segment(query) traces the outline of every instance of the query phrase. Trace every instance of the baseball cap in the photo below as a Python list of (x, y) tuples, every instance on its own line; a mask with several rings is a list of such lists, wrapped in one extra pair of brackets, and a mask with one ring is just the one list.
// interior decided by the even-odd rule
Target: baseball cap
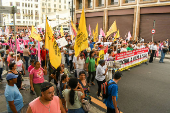
[(119, 71), (115, 72), (115, 73), (113, 77), (114, 79), (118, 79), (123, 76), (121, 72)]
[(103, 45), (99, 45), (100, 48), (104, 46)]
[(18, 77), (19, 76), (12, 73), (8, 73), (10, 74), (7, 74), (6, 79), (7, 80), (13, 79)]

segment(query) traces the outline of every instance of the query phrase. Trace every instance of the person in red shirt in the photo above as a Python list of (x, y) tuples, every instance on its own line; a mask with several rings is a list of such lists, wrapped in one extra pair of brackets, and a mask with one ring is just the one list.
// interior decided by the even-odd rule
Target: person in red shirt
[[(47, 60), (46, 56), (47, 54), (48, 55), (48, 51), (46, 50), (44, 45), (43, 44), (41, 51), (40, 50), (41, 61), (41, 65), (43, 69), (45, 65), (45, 61)], [(47, 57), (48, 57), (48, 56), (47, 56)]]

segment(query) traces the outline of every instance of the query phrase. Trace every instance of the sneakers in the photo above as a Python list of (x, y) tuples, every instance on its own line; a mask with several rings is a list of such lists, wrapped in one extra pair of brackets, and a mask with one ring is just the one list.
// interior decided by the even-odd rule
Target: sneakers
[(98, 99), (101, 100), (102, 100), (102, 97), (101, 96), (97, 96)]

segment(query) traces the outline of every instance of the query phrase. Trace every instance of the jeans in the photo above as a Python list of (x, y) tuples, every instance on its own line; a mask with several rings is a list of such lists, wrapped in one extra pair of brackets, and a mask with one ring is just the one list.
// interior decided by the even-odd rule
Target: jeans
[(85, 113), (83, 109), (84, 108), (81, 108), (77, 109), (68, 109), (68, 113)]
[(28, 65), (29, 57), (28, 56), (24, 56), (24, 59), (26, 63), (26, 70), (28, 70)]
[(159, 62), (163, 62), (165, 55), (165, 54), (162, 50), (161, 53), (161, 58)]
[(68, 67), (69, 65), (69, 55), (68, 54), (64, 55), (66, 56), (66, 61)]
[(1, 81), (2, 77), (3, 68), (0, 68), (0, 79)]
[(100, 81), (96, 80), (98, 85), (98, 96), (100, 96), (101, 90), (101, 83), (102, 85), (105, 81), (106, 80)]
[[(87, 81), (88, 84), (90, 82), (90, 78), (92, 83), (94, 81), (96, 72), (95, 71), (93, 72), (88, 72), (89, 76), (88, 74)], [(92, 78), (91, 80), (91, 76), (92, 74)]]
[(36, 56), (35, 55), (31, 55), (31, 59), (35, 59), (36, 61)]

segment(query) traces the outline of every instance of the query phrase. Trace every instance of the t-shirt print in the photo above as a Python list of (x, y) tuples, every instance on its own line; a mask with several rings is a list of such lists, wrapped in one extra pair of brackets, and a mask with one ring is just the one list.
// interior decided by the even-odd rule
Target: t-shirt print
[(42, 78), (43, 72), (41, 69), (37, 72), (37, 77)]

